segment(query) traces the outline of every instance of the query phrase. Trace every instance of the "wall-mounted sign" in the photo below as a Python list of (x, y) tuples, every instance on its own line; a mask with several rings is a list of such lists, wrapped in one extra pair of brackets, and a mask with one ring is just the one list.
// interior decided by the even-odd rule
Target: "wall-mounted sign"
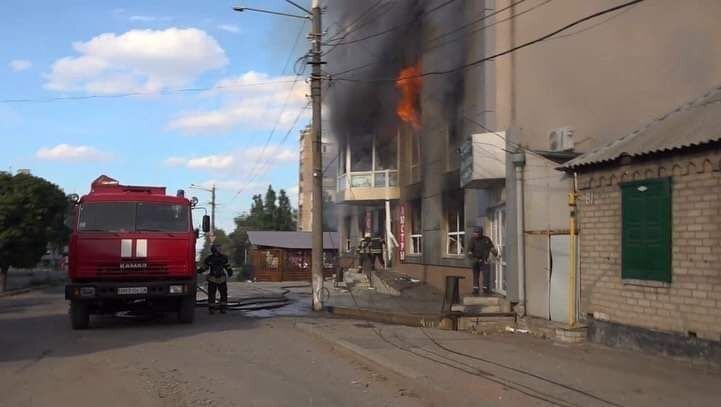
[(405, 230), (406, 204), (401, 204), (399, 210), (400, 210), (399, 217), (399, 240), (398, 244), (399, 248), (399, 257), (402, 262), (405, 258), (405, 243), (406, 241)]

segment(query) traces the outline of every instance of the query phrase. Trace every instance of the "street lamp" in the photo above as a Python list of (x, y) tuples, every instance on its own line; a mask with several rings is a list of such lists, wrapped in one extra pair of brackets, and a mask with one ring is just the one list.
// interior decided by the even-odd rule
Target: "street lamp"
[(321, 42), (322, 34), (320, 0), (311, 0), (311, 11), (290, 0), (284, 0), (303, 12), (305, 15), (297, 15), (267, 10), (256, 9), (244, 7), (234, 7), (234, 11), (252, 11), (295, 18), (310, 19), (312, 26), (310, 36), (312, 44), (311, 59), (312, 70), (311, 79), (312, 117), (312, 126), (311, 139), (313, 158), (312, 162), (313, 172), (312, 202), (316, 203), (312, 207), (312, 293), (312, 305), (314, 311), (322, 311), (323, 307), (320, 294), (323, 284), (323, 197), (322, 186), (323, 174), (321, 140)]
[(211, 199), (210, 203), (211, 207), (211, 235), (214, 239), (215, 233), (215, 224), (216, 194), (216, 187), (214, 183), (211, 188), (206, 188), (192, 183), (189, 187), (191, 189), (195, 189), (205, 191), (211, 193)]

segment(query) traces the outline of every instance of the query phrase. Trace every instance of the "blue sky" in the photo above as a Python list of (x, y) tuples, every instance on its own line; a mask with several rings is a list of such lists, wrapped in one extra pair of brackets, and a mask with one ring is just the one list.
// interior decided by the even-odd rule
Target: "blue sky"
[[(25, 168), (61, 186), (68, 193), (86, 193), (92, 180), (103, 172), (123, 183), (165, 185), (171, 192), (194, 183), (208, 186), (214, 182), (218, 184), (218, 226), (232, 230), (232, 218), (247, 208), (252, 194), (264, 191), (268, 184), (287, 189), (295, 201), (297, 193), (297, 133), (308, 121), (311, 113), (305, 109), (307, 86), (302, 79), (294, 83), (293, 61), (309, 48), (305, 36), (308, 28), (303, 21), (252, 13), (236, 13), (231, 9), (237, 2), (219, 0), (209, 1), (41, 1), (5, 0), (0, 5), (0, 34), (5, 39), (0, 50), (0, 138), (0, 168), (5, 170)], [(278, 0), (241, 0), (244, 6), (293, 11), (285, 2)], [(283, 72), (284, 64), (301, 29), (302, 33), (288, 68)], [(102, 97), (80, 100), (43, 101), (48, 99), (98, 95)], [(177, 92), (189, 88), (213, 88), (202, 92)], [(267, 148), (263, 148), (274, 127), (276, 131)], [(208, 194), (193, 191), (203, 201)], [(16, 99), (31, 99), (25, 103), (12, 103)], [(127, 97), (128, 92), (142, 95)]]

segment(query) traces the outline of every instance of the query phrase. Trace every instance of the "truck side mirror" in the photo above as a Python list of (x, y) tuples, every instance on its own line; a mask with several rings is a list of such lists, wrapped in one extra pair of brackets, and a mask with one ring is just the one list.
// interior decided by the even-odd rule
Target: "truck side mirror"
[(210, 231), (210, 216), (206, 215), (204, 215), (202, 219), (202, 231), (205, 233), (209, 233)]

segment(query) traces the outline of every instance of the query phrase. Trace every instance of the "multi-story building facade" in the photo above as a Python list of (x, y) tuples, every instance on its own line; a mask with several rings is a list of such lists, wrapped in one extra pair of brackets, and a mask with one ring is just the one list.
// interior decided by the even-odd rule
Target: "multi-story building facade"
[[(298, 231), (312, 231), (312, 175), (313, 151), (311, 141), (311, 128), (308, 126), (299, 133), (299, 168), (298, 197), (298, 216), (297, 227)], [(338, 149), (330, 136), (323, 136), (322, 147), (322, 155), (324, 171), (323, 182), (323, 190), (326, 197), (324, 209), (324, 230), (329, 231), (335, 231), (336, 218), (335, 197)]]
[[(580, 249), (584, 250), (584, 230), (572, 228), (568, 194), (575, 190), (573, 174), (558, 170), (565, 161), (603, 145), (721, 83), (721, 55), (713, 43), (721, 31), (713, 16), (721, 14), (721, 2), (699, 0), (685, 2), (682, 9), (672, 0), (645, 1), (599, 16), (534, 45), (491, 59), (486, 58), (512, 49), (592, 14), (624, 4), (614, 0), (539, 0), (529, 1), (454, 2), (437, 9), (444, 2), (389, 7), (377, 12), (361, 31), (366, 35), (395, 28), (386, 35), (350, 43), (362, 34), (351, 34), (328, 55), (330, 72), (354, 71), (336, 78), (329, 97), (333, 127), (341, 150), (337, 196), (342, 209), (339, 220), (342, 250), (351, 251), (365, 231), (385, 235), (392, 245), (393, 268), (441, 288), (447, 275), (464, 275), (461, 290), (469, 292), (471, 271), (463, 253), (472, 227), (481, 225), (501, 249), (502, 257), (493, 266), (492, 288), (517, 305), (518, 313), (560, 321), (577, 320), (595, 309), (579, 299), (587, 277), (575, 254), (579, 245), (573, 232), (580, 233)], [(391, 82), (407, 67), (416, 65), (421, 73), (436, 72), (422, 77), (416, 108), (418, 124), (394, 114), (405, 93), (401, 84)], [(357, 17), (368, 8), (349, 3), (339, 15)]]

